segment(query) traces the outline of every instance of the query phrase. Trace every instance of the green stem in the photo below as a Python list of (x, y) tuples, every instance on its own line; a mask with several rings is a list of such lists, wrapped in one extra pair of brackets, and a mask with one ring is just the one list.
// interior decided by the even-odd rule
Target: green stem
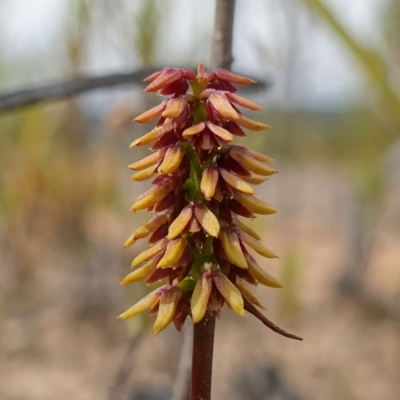
[(202, 170), (198, 157), (195, 151), (191, 142), (186, 140), (182, 145), (188, 155), (190, 164), (190, 168), (189, 177), (187, 181), (185, 182), (184, 187), (189, 193), (190, 200), (195, 201), (202, 201), (202, 195), (200, 187)]

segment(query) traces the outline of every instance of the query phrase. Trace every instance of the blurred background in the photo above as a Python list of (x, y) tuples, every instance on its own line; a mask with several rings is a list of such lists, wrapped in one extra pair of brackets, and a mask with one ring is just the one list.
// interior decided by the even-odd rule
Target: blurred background
[[(275, 335), (250, 315), (244, 321), (225, 309), (217, 325), (213, 395), (215, 399), (296, 400), (394, 400), (400, 398), (400, 245), (400, 0), (237, 0), (234, 41), (234, 71), (253, 77), (263, 83), (250, 91), (239, 92), (266, 107), (257, 117), (274, 127), (265, 134), (250, 133), (246, 144), (273, 157), (279, 173), (258, 189), (258, 196), (279, 209), (278, 215), (253, 221), (269, 248), (280, 255), (280, 260), (264, 262), (264, 267), (283, 282), (285, 290), (256, 288), (272, 320), (306, 339), (300, 343)], [(181, 350), (184, 336), (169, 328), (155, 339), (147, 328), (153, 319), (146, 315), (125, 323), (114, 318), (148, 290), (143, 284), (121, 289), (118, 281), (128, 273), (131, 259), (146, 246), (140, 242), (134, 249), (122, 250), (124, 239), (147, 219), (145, 213), (130, 214), (128, 208), (147, 184), (132, 183), (126, 166), (147, 153), (145, 149), (128, 150), (129, 143), (149, 128), (135, 125), (131, 119), (159, 100), (154, 95), (141, 95), (142, 85), (138, 79), (126, 85), (89, 92), (64, 100), (0, 112), (0, 398), (5, 400), (102, 399), (160, 400), (169, 398), (179, 366), (188, 354)], [(156, 0), (0, 0), (0, 95), (67, 79), (124, 72), (151, 72), (153, 67), (195, 66), (200, 59), (209, 62), (214, 16), (214, 1)]]

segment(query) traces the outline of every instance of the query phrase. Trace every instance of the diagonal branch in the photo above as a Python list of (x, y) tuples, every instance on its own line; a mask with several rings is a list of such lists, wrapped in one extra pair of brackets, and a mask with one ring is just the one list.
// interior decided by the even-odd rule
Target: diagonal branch
[(48, 101), (66, 98), (85, 92), (97, 89), (114, 87), (119, 85), (138, 84), (148, 75), (158, 70), (154, 68), (123, 73), (112, 74), (95, 77), (91, 77), (79, 78), (42, 86), (37, 88), (26, 89), (18, 91), (7, 93), (0, 96), (0, 112), (10, 111), (22, 107)]
[(245, 299), (244, 300), (244, 307), (248, 312), (252, 314), (258, 319), (266, 326), (275, 332), (279, 334), (288, 338), (289, 338), (302, 341), (303, 339), (300, 337), (293, 334), (291, 334), (285, 331), (276, 325), (268, 319), (259, 311), (251, 304)]

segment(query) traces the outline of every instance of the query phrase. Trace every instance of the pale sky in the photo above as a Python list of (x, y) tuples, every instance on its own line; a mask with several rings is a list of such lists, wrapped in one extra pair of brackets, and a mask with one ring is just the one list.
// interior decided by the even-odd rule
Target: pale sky
[[(245, 72), (250, 72), (261, 78), (267, 76), (275, 83), (268, 96), (267, 102), (286, 104), (291, 107), (338, 108), (362, 96), (364, 85), (356, 65), (340, 41), (334, 38), (329, 29), (317, 22), (298, 5), (299, 0), (237, 0), (236, 28), (234, 42), (235, 68)], [(62, 55), (63, 25), (69, 0), (0, 0), (0, 53), (5, 64), (20, 63), (26, 70), (26, 64), (33, 67), (26, 73), (12, 76), (4, 86), (8, 89), (29, 84), (63, 78)], [(213, 24), (214, 0), (159, 0), (160, 3), (170, 5), (170, 10), (163, 25), (164, 29), (160, 46), (160, 63), (179, 63), (179, 59), (191, 60), (194, 55), (207, 60), (209, 53), (209, 37)], [(124, 46), (119, 46), (108, 25), (108, 11), (118, 3), (134, 13), (139, 2), (130, 0), (97, 0), (97, 5), (108, 4), (108, 10), (97, 9), (95, 17), (99, 24), (91, 43), (90, 55), (85, 66), (86, 73), (101, 73), (134, 68), (135, 64), (134, 57), (124, 58)], [(379, 45), (379, 12), (386, 0), (325, 0), (340, 15), (343, 22), (363, 41)], [(175, 46), (174, 56), (171, 61), (171, 46)], [(201, 46), (201, 37), (205, 44)]]

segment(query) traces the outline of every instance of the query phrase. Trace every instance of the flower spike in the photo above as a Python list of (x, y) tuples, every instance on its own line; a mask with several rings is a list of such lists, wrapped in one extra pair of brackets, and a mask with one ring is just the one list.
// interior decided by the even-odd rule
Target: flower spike
[(164, 282), (117, 318), (124, 319), (133, 317), (147, 310), (157, 315), (152, 329), (156, 335), (173, 322), (177, 330), (181, 329), (187, 317), (191, 318), (194, 324), (201, 323), (207, 312), (218, 316), (222, 306), (226, 305), (239, 316), (244, 316), (246, 310), (261, 320), (264, 324), (280, 334), (297, 339), (274, 325), (254, 307), (264, 308), (247, 285), (262, 285), (273, 288), (282, 288), (281, 284), (261, 268), (249, 252), (253, 251), (270, 260), (278, 257), (261, 243), (261, 236), (238, 217), (253, 218), (256, 214), (265, 215), (275, 214), (277, 210), (255, 197), (253, 185), (258, 185), (277, 172), (267, 164), (274, 160), (260, 153), (231, 143), (235, 137), (246, 137), (245, 130), (258, 132), (270, 128), (266, 124), (250, 119), (242, 114), (242, 108), (259, 111), (261, 107), (236, 93), (236, 85), (250, 85), (254, 80), (234, 74), (224, 69), (205, 71), (204, 64), (200, 62), (197, 72), (179, 68), (166, 68), (151, 75), (144, 80), (148, 85), (143, 92), (153, 92), (166, 97), (161, 103), (135, 118), (134, 122), (145, 123), (157, 119), (155, 127), (149, 132), (133, 141), (130, 147), (150, 146), (152, 153), (127, 167), (136, 172), (131, 179), (135, 181), (153, 180), (149, 189), (138, 197), (132, 206), (131, 211), (147, 210), (152, 216), (149, 222), (135, 230), (125, 242), (124, 247), (132, 246), (137, 240), (147, 238), (149, 246), (132, 260), (132, 268), (136, 269), (121, 280), (121, 284), (126, 285), (144, 280), (148, 283)]

